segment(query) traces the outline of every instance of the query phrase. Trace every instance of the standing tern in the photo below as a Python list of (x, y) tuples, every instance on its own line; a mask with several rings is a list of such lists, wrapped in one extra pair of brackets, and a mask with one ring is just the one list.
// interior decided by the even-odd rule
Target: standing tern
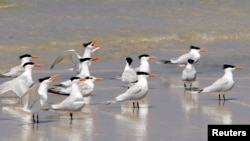
[[(23, 105), (23, 109), (24, 111), (32, 114), (33, 122), (33, 123), (37, 122), (37, 123), (39, 122), (38, 118), (38, 114), (41, 109), (43, 109), (46, 103), (48, 98), (47, 93), (48, 87), (50, 83), (58, 79), (59, 77), (59, 75), (55, 75), (50, 77), (46, 77), (39, 79), (39, 81), (40, 83), (34, 85), (19, 99), (21, 100)], [(36, 115), (36, 121), (35, 118), (35, 113)]]
[(35, 67), (41, 67), (41, 64), (36, 64), (32, 62), (28, 62), (23, 65), (24, 69), (24, 72), (19, 76), (15, 78), (8, 81), (3, 82), (0, 86), (0, 95), (4, 94), (9, 91), (11, 91), (15, 93), (18, 97), (22, 97), (25, 92), (34, 84), (32, 77), (32, 68)]
[(72, 121), (73, 118), (73, 112), (78, 111), (82, 111), (80, 110), (84, 107), (85, 103), (81, 92), (79, 86), (80, 81), (84, 81), (87, 79), (80, 77), (73, 77), (70, 79), (72, 82), (71, 87), (71, 91), (69, 96), (61, 102), (60, 103), (51, 105), (51, 109), (57, 111), (65, 111), (70, 113), (70, 117)]
[(19, 57), (20, 61), (21, 59), (21, 64), (17, 66), (13, 67), (8, 71), (4, 72), (0, 74), (0, 77), (6, 78), (7, 77), (14, 78), (22, 74), (24, 71), (23, 65), (26, 63), (31, 61), (31, 59), (35, 59), (40, 57), (38, 56), (28, 54), (24, 54), (20, 56)]
[(148, 91), (148, 83), (147, 78), (150, 77), (155, 77), (158, 75), (150, 73), (152, 74), (150, 74), (146, 72), (137, 72), (138, 78), (138, 82), (137, 82), (133, 85), (127, 90), (123, 93), (116, 97), (115, 100), (109, 101), (106, 102), (107, 105), (110, 104), (118, 102), (126, 101), (130, 100), (135, 101), (137, 101), (137, 105), (136, 106), (134, 101), (133, 103), (133, 108), (139, 108), (139, 104), (138, 100), (142, 99), (143, 98), (147, 95)]
[(134, 68), (133, 69), (131, 65), (133, 61), (131, 57), (127, 57), (126, 60), (126, 64), (122, 74), (121, 77), (122, 82), (128, 85), (129, 88), (132, 84), (133, 84), (137, 82), (138, 79), (137, 76), (135, 69)]
[(81, 58), (91, 58), (92, 55), (91, 54), (97, 50), (101, 48), (100, 47), (96, 45), (96, 44), (98, 40), (96, 39), (88, 43), (83, 44), (83, 48), (84, 46), (85, 48), (83, 55), (84, 56), (80, 56), (74, 49), (67, 50), (62, 52), (61, 53), (55, 60), (51, 66), (51, 69), (53, 69), (55, 65), (59, 63), (66, 58), (70, 59), (73, 63), (74, 64), (73, 67), (73, 71), (77, 73), (78, 74), (80, 73), (81, 69), (80, 63), (79, 60)]
[(152, 59), (156, 59), (157, 57), (151, 55), (145, 54), (143, 54), (139, 56), (140, 63), (139, 67), (136, 68), (136, 71), (139, 72), (145, 72), (150, 73), (150, 66), (148, 60)]
[(219, 101), (220, 99), (220, 95), (223, 95), (224, 102), (225, 100), (225, 94), (226, 92), (231, 90), (234, 86), (235, 83), (233, 77), (233, 71), (236, 70), (240, 70), (244, 68), (241, 66), (235, 66), (226, 64), (225, 63), (223, 67), (224, 71), (224, 75), (209, 86), (206, 87), (199, 91), (199, 93), (214, 93), (219, 95)]
[(182, 78), (181, 76), (183, 83), (184, 81), (184, 86), (186, 89), (188, 83), (190, 86), (189, 88), (191, 91), (192, 87), (192, 83), (196, 80), (196, 76), (197, 72), (194, 66), (193, 67), (194, 60), (190, 59), (188, 59), (187, 62), (187, 64), (185, 68), (182, 72)]
[(204, 53), (208, 51), (206, 49), (194, 46), (190, 46), (190, 51), (187, 53), (182, 55), (177, 58), (173, 58), (169, 60), (162, 60), (158, 61), (158, 63), (169, 64), (167, 63), (176, 64), (186, 64), (188, 59), (190, 59), (194, 60), (194, 63), (197, 63), (200, 59), (201, 56), (200, 53)]

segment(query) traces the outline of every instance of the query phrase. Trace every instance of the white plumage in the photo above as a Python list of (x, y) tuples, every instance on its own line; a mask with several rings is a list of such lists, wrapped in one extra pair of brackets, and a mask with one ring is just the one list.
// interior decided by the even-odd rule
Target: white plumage
[(0, 95), (2, 95), (10, 91), (15, 93), (17, 97), (22, 97), (27, 90), (34, 84), (32, 76), (32, 68), (34, 67), (38, 67), (42, 66), (40, 64), (36, 64), (32, 62), (28, 62), (23, 65), (25, 71), (19, 76), (11, 80), (3, 82), (0, 86)]
[(0, 76), (1, 77), (5, 78), (6, 77), (14, 78), (20, 75), (24, 72), (24, 67), (22, 66), (26, 63), (31, 61), (31, 59), (35, 59), (40, 57), (38, 56), (28, 54), (24, 54), (20, 56), (19, 59), (21, 60), (21, 64), (17, 66), (13, 67), (8, 71), (1, 73)]
[[(148, 91), (148, 84), (147, 77), (154, 77), (157, 75), (155, 74), (150, 74), (146, 72), (137, 72), (138, 78), (138, 82), (137, 82), (133, 85), (127, 90), (123, 93), (116, 97), (115, 100), (111, 101), (107, 101), (106, 104), (110, 104), (118, 102), (126, 101), (131, 100), (139, 100), (143, 98), (147, 95)], [(133, 108), (136, 108), (135, 103), (133, 103)], [(139, 104), (137, 101), (137, 108), (139, 108)]]
[(190, 59), (194, 60), (194, 63), (196, 63), (200, 60), (201, 54), (200, 56), (200, 52), (203, 53), (207, 52), (207, 50), (205, 49), (194, 46), (190, 46), (190, 51), (187, 53), (182, 55), (177, 58), (173, 58), (169, 60), (162, 60), (158, 61), (158, 63), (162, 63), (167, 64), (167, 63), (176, 64), (186, 64), (188, 59)]
[[(43, 109), (46, 103), (48, 98), (47, 93), (48, 87), (50, 83), (58, 79), (59, 77), (59, 75), (54, 75), (54, 76), (42, 78), (40, 79), (39, 80), (40, 83), (34, 85), (19, 99), (22, 101), (23, 107), (22, 109), (27, 112), (32, 114), (33, 120), (33, 122), (39, 122), (38, 118), (38, 114), (41, 109)], [(35, 121), (35, 114), (37, 115)]]
[(190, 91), (192, 87), (192, 84), (195, 80), (196, 82), (196, 77), (197, 73), (195, 67), (193, 65), (194, 61), (192, 59), (188, 59), (187, 64), (185, 68), (182, 72), (182, 78), (181, 76), (183, 83), (184, 81), (184, 86), (186, 89), (188, 83), (190, 87), (189, 86)]
[(225, 64), (223, 68), (224, 70), (224, 75), (209, 86), (206, 87), (199, 91), (199, 93), (214, 93), (219, 95), (219, 101), (220, 99), (220, 95), (223, 95), (223, 99), (225, 100), (225, 94), (226, 92), (231, 90), (234, 86), (235, 83), (233, 77), (233, 73), (232, 71), (236, 70), (240, 70), (244, 68), (240, 66), (234, 66), (226, 64)]
[(60, 103), (51, 105), (51, 109), (53, 110), (60, 111), (65, 111), (70, 113), (71, 121), (73, 118), (73, 112), (77, 111), (81, 111), (85, 104), (82, 93), (81, 92), (79, 86), (80, 81), (84, 81), (87, 79), (78, 77), (72, 77), (71, 80), (72, 81), (71, 86), (71, 91), (69, 96), (61, 102)]

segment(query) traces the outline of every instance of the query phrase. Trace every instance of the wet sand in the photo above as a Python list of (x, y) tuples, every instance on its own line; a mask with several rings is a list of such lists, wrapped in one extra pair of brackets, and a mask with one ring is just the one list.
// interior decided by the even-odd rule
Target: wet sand
[[(127, 140), (146, 141), (154, 140), (161, 141), (182, 141), (191, 140), (196, 141), (207, 140), (207, 124), (250, 124), (249, 117), (250, 100), (249, 93), (250, 51), (249, 20), (245, 17), (249, 10), (248, 1), (237, 3), (230, 1), (226, 5), (215, 1), (206, 2), (191, 0), (184, 2), (159, 0), (155, 3), (145, 0), (133, 3), (129, 1), (102, 1), (100, 6), (98, 1), (85, 1), (73, 0), (69, 2), (49, 1), (41, 1), (37, 2), (26, 0), (22, 3), (15, 1), (11, 3), (12, 7), (6, 9), (9, 1), (5, 1), (4, 8), (0, 8), (3, 19), (1, 28), (3, 32), (0, 33), (1, 45), (0, 68), (2, 72), (15, 65), (19, 64), (18, 56), (27, 52), (41, 57), (33, 61), (44, 65), (40, 68), (34, 68), (33, 73), (34, 81), (42, 77), (60, 73), (62, 77), (55, 84), (71, 77), (74, 73), (64, 70), (70, 67), (70, 62), (64, 61), (50, 71), (49, 67), (60, 52), (67, 49), (76, 49), (79, 54), (83, 54), (82, 44), (98, 37), (101, 49), (92, 55), (101, 59), (93, 63), (90, 69), (93, 76), (104, 77), (103, 81), (97, 82), (92, 96), (85, 101), (89, 102), (80, 113), (75, 113), (72, 123), (68, 113), (61, 113), (50, 111), (40, 111), (40, 124), (32, 124), (31, 116), (18, 110), (14, 105), (17, 99), (7, 97), (10, 95), (0, 96), (0, 140), (20, 140), (24, 141), (43, 140), (60, 140), (65, 141), (72, 140), (76, 141), (85, 140), (93, 141), (114, 140), (123, 141)], [(208, 50), (207, 54), (202, 54), (201, 60), (195, 66), (198, 72), (197, 79), (195, 86), (200, 89), (210, 84), (223, 74), (222, 64), (242, 65), (245, 69), (234, 72), (235, 86), (226, 96), (226, 102), (219, 101), (217, 95), (207, 94), (199, 94), (195, 91), (184, 90), (182, 82), (180, 78), (183, 67), (167, 64), (156, 64), (157, 60), (174, 58), (187, 52), (190, 45), (199, 46)], [(124, 102), (107, 105), (103, 104), (104, 101), (111, 100), (126, 90), (120, 79), (112, 79), (121, 74), (125, 64), (125, 57), (129, 56), (134, 59), (133, 66), (139, 66), (138, 56), (144, 53), (157, 56), (156, 60), (150, 60), (151, 71), (159, 76), (155, 78), (149, 78), (149, 92), (146, 98), (141, 101), (142, 107), (138, 110), (132, 108), (131, 102)], [(48, 104), (57, 103), (66, 97), (49, 93)], [(0, 79), (1, 84), (7, 79)], [(113, 12), (119, 13), (114, 17)], [(93, 7), (98, 7), (92, 12)], [(60, 14), (65, 11), (65, 16)]]
[[(105, 80), (101, 82), (95, 82), (96, 86), (92, 97), (88, 99), (89, 105), (83, 108), (82, 112), (75, 115), (75, 119), (71, 122), (68, 113), (60, 113), (49, 111), (43, 111), (39, 114), (41, 123), (37, 124), (31, 123), (31, 115), (23, 113), (9, 105), (5, 105), (6, 103), (14, 103), (17, 99), (1, 98), (1, 104), (5, 106), (0, 109), (1, 118), (0, 122), (1, 126), (7, 128), (1, 128), (1, 140), (88, 140), (170, 140), (196, 140), (194, 141), (206, 140), (207, 136), (207, 124), (249, 124), (249, 115), (250, 99), (248, 95), (248, 82), (249, 64), (246, 57), (242, 57), (241, 53), (237, 54), (237, 47), (230, 47), (235, 54), (231, 54), (227, 44), (225, 48), (221, 50), (221, 54), (217, 51), (213, 51), (214, 46), (220, 45), (223, 43), (216, 43), (214, 44), (201, 44), (200, 46), (206, 47), (210, 52), (201, 55), (203, 56), (196, 66), (199, 73), (196, 85), (199, 89), (210, 84), (217, 78), (224, 74), (222, 68), (223, 62), (245, 66), (244, 70), (234, 72), (236, 84), (234, 88), (226, 96), (227, 100), (225, 102), (219, 101), (217, 95), (207, 94), (199, 94), (195, 91), (191, 92), (183, 89), (183, 84), (180, 79), (180, 74), (183, 68), (175, 65), (166, 65), (154, 63), (158, 60), (150, 60), (152, 72), (160, 75), (155, 78), (149, 78), (149, 93), (146, 98), (141, 101), (142, 107), (138, 110), (132, 108), (131, 102), (116, 103), (112, 105), (105, 105), (101, 103), (105, 101), (111, 100), (116, 96), (126, 90), (120, 80), (114, 79), (109, 79), (115, 77), (122, 73), (125, 62), (123, 57), (111, 59), (101, 59), (93, 63), (90, 69), (93, 76), (103, 77)], [(66, 68), (70, 65), (67, 62), (57, 65), (54, 70), (50, 71), (47, 66), (34, 69), (34, 80), (42, 76), (54, 74), (59, 72), (63, 75), (59, 82), (73, 75), (69, 72), (60, 70), (60, 68)], [(174, 49), (170, 51), (163, 48), (143, 51), (147, 53), (158, 57), (158, 59), (166, 59), (172, 56), (177, 56), (188, 50), (185, 46), (181, 51)], [(62, 100), (65, 96), (49, 94), (49, 104)], [(130, 55), (134, 60), (133, 66), (137, 66), (139, 63), (137, 58), (142, 52), (138, 52)], [(42, 62), (47, 55), (44, 51), (37, 62)], [(102, 54), (102, 48), (97, 53)]]

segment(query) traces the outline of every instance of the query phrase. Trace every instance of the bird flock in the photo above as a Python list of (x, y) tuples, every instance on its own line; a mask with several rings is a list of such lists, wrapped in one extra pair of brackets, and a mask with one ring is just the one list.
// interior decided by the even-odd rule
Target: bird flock
[[(32, 75), (32, 71), (34, 67), (41, 67), (41, 64), (34, 63), (32, 60), (40, 57), (38, 56), (27, 54), (21, 55), (20, 58), (21, 64), (12, 68), (7, 71), (0, 74), (0, 78), (9, 78), (0, 85), (0, 96), (5, 94), (14, 93), (18, 99), (17, 103), (22, 105), (20, 109), (32, 115), (32, 123), (39, 123), (39, 118), (38, 114), (40, 110), (63, 111), (69, 113), (71, 121), (73, 118), (73, 113), (82, 110), (86, 104), (83, 97), (90, 97), (95, 88), (95, 82), (104, 80), (104, 78), (92, 76), (89, 69), (94, 61), (100, 60), (96, 57), (92, 57), (93, 53), (101, 48), (101, 47), (97, 45), (98, 39), (95, 39), (91, 41), (83, 44), (84, 52), (82, 56), (80, 55), (73, 49), (62, 51), (49, 68), (54, 69), (56, 65), (65, 59), (71, 60), (73, 67), (69, 69), (75, 72), (74, 76), (57, 84), (51, 85), (51, 83), (60, 79), (60, 74), (57, 74), (39, 79), (37, 84), (34, 81)], [(146, 54), (142, 54), (138, 57), (141, 63), (138, 67), (134, 68), (132, 66), (133, 59), (130, 57), (126, 57), (125, 66), (120, 78), (122, 82), (126, 85), (127, 90), (110, 100), (102, 102), (107, 105), (118, 102), (128, 101), (132, 101), (133, 108), (140, 108), (139, 101), (147, 95), (149, 90), (148, 85), (148, 77), (157, 77), (157, 74), (151, 73), (149, 60), (156, 59), (158, 57)], [(194, 46), (190, 46), (190, 51), (187, 53), (182, 55), (177, 58), (173, 58), (169, 60), (158, 60), (157, 63), (164, 64), (181, 64), (185, 66), (180, 77), (183, 82), (184, 88), (193, 91), (192, 84), (196, 80), (197, 74), (194, 64), (198, 63), (201, 57), (200, 53), (204, 53), (208, 50)], [(213, 93), (218, 94), (220, 101), (222, 96), (225, 101), (225, 93), (233, 88), (234, 84), (233, 73), (234, 70), (240, 70), (244, 67), (225, 64), (223, 65), (224, 75), (209, 86), (203, 88), (198, 90), (198, 93)], [(54, 103), (48, 106), (47, 107), (48, 93), (67, 96), (65, 99), (58, 103)]]

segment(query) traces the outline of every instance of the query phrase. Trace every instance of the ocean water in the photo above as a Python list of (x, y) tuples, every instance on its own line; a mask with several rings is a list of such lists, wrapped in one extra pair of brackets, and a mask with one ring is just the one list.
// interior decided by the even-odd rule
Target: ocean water
[[(40, 116), (42, 122), (37, 126), (29, 122), (30, 115), (18, 112), (10, 106), (1, 106), (0, 113), (0, 125), (5, 128), (0, 129), (0, 140), (7, 140), (86, 140), (135, 140), (139, 141), (156, 140), (184, 141), (188, 140), (199, 141), (207, 139), (207, 124), (249, 124), (249, 114), (250, 100), (248, 94), (249, 88), (250, 48), (250, 35), (249, 0), (159, 0), (56, 0), (0, 0), (0, 70), (4, 71), (14, 65), (19, 64), (18, 55), (29, 53), (41, 56), (36, 62), (44, 64), (42, 68), (34, 70), (34, 79), (54, 73), (62, 73), (62, 79), (68, 78), (73, 74), (63, 70), (71, 65), (66, 61), (61, 63), (52, 70), (48, 69), (60, 52), (67, 49), (76, 49), (81, 55), (83, 51), (82, 44), (98, 38), (98, 44), (102, 47), (93, 55), (101, 58), (91, 66), (92, 75), (104, 77), (104, 81), (96, 84), (94, 96), (89, 101), (94, 105), (88, 105), (71, 124), (66, 114), (42, 111)], [(245, 68), (241, 71), (234, 72), (236, 84), (228, 96), (229, 100), (224, 103), (219, 102), (216, 95), (200, 95), (183, 90), (183, 85), (179, 78), (182, 68), (171, 65), (162, 65), (155, 63), (156, 60), (150, 62), (153, 72), (159, 74), (157, 78), (149, 80), (150, 93), (148, 97), (142, 102), (143, 106), (139, 111), (134, 111), (129, 103), (119, 103), (109, 106), (96, 104), (113, 98), (125, 90), (119, 80), (108, 79), (120, 74), (125, 64), (124, 57), (129, 56), (134, 58), (133, 66), (138, 65), (138, 55), (145, 53), (157, 56), (157, 59), (169, 59), (188, 52), (190, 44), (208, 49), (197, 65), (198, 75), (197, 87), (201, 88), (211, 83), (223, 74), (222, 64), (240, 65)], [(0, 106), (16, 100), (0, 98)], [(50, 95), (52, 98), (50, 102), (61, 100), (65, 97)], [(1, 78), (1, 82), (6, 80)]]

